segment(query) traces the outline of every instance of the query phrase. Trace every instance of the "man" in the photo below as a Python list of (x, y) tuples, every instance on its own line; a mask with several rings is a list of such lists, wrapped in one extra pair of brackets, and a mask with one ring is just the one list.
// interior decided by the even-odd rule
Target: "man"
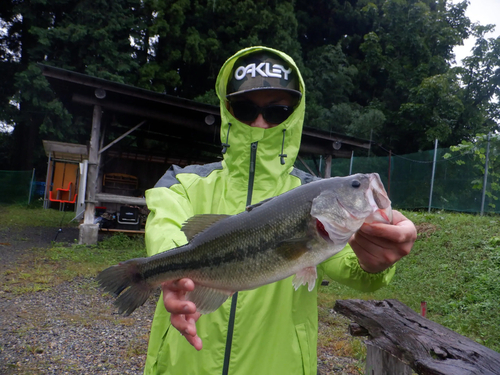
[[(186, 243), (186, 239), (180, 229), (183, 222), (195, 214), (236, 214), (243, 211), (246, 206), (280, 194), (312, 180), (311, 176), (292, 167), (299, 150), (305, 107), (304, 82), (293, 60), (283, 52), (263, 47), (252, 47), (238, 52), (224, 63), (217, 80), (216, 89), (221, 105), (221, 137), (224, 148), (222, 162), (202, 166), (172, 167), (146, 195), (150, 215), (146, 226), (146, 242), (149, 256)], [(295, 291), (289, 278), (256, 289), (237, 293), (215, 312), (201, 316), (192, 302), (185, 300), (185, 293), (195, 288), (192, 280), (185, 279), (164, 283), (152, 326), (145, 374), (316, 374), (317, 312), (317, 287), (311, 293), (304, 286)], [(326, 274), (336, 281), (364, 291), (373, 291), (387, 284), (395, 272), (394, 263), (409, 252), (416, 238), (415, 226), (400, 213), (394, 211), (394, 225), (375, 224), (365, 225), (350, 241), (350, 246), (318, 266), (318, 280)]]

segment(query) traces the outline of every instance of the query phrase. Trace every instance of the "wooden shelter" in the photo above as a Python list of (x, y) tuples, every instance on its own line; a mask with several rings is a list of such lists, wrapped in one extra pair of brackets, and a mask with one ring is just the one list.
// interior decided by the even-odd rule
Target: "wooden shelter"
[[(88, 145), (88, 172), (86, 180), (85, 212), (83, 223), (80, 227), (80, 243), (90, 244), (97, 242), (98, 225), (94, 224), (95, 206), (103, 203), (145, 205), (143, 191), (153, 186), (170, 165), (203, 164), (221, 159), (220, 120), (219, 107), (154, 92), (45, 65), (38, 65), (67, 109), (75, 116), (91, 117), (91, 135)], [(354, 149), (370, 148), (370, 142), (306, 127), (303, 132), (299, 157), (314, 155), (326, 156), (326, 170), (330, 170), (331, 157), (350, 157)], [(117, 189), (117, 178), (124, 182), (123, 189)], [(135, 136), (132, 143), (127, 136), (133, 132)]]

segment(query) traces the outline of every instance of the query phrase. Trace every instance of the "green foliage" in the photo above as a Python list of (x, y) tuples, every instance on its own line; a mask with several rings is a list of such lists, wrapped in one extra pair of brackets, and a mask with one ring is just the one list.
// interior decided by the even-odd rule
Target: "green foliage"
[(409, 212), (403, 213), (416, 224), (419, 234), (411, 253), (397, 264), (396, 274), (389, 286), (371, 294), (357, 292), (336, 283), (331, 283), (322, 293), (334, 294), (337, 299), (359, 298), (368, 299), (383, 299), (396, 298), (416, 311), (420, 313), (420, 301), (426, 301), (428, 318), (476, 341), (496, 351), (500, 351), (500, 333), (497, 328), (500, 323), (500, 318), (497, 312), (500, 308), (500, 262), (500, 219), (496, 216), (487, 216), (483, 217), (466, 214), (454, 214), (439, 212), (433, 214)]
[[(468, 156), (472, 157), (475, 169), (477, 170), (479, 176), (484, 176), (486, 164), (486, 154), (489, 142), (488, 169), (488, 188), (485, 193), (489, 198), (489, 207), (496, 208), (495, 200), (496, 202), (500, 195), (500, 174), (498, 170), (500, 162), (500, 135), (496, 134), (484, 135), (486, 134), (478, 134), (470, 141), (463, 141), (458, 145), (449, 147), (451, 152), (444, 155), (445, 158), (450, 158), (455, 155)], [(483, 190), (484, 178), (475, 178), (471, 175), (471, 188), (475, 190)], [(463, 160), (458, 159), (454, 161), (459, 165), (464, 165)]]

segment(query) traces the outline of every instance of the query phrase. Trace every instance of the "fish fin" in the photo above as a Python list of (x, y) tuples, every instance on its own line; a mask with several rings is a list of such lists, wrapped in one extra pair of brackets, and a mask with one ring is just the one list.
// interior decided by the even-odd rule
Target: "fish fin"
[(136, 309), (144, 304), (148, 298), (152, 291), (150, 287), (145, 283), (140, 283), (130, 287), (122, 294), (118, 297), (114, 303), (118, 308), (118, 313), (123, 315), (128, 316)]
[(274, 198), (275, 197), (271, 197), (255, 204), (247, 206), (245, 210), (249, 212), (253, 210), (253, 209), (262, 205), (268, 202)]
[[(111, 293), (114, 297), (118, 297), (114, 303), (119, 308), (119, 314), (129, 315), (138, 307), (144, 304), (153, 289), (144, 279), (138, 267), (144, 260), (140, 258), (130, 260), (108, 268), (103, 271), (97, 276), (96, 280), (105, 291)], [(124, 290), (125, 292), (121, 294)]]
[(194, 290), (186, 293), (186, 299), (194, 303), (197, 307), (197, 311), (203, 314), (207, 314), (212, 312), (218, 309), (233, 293), (233, 292), (216, 289), (203, 286), (196, 284)]
[(288, 260), (293, 260), (297, 259), (303, 255), (308, 249), (307, 244), (310, 239), (311, 238), (306, 237), (300, 238), (283, 241), (276, 247), (276, 252), (284, 258)]
[(308, 291), (311, 292), (314, 288), (316, 282), (317, 276), (317, 272), (316, 267), (306, 267), (297, 272), (292, 282), (296, 291), (302, 285), (308, 284)]
[(231, 215), (213, 214), (199, 214), (201, 215), (196, 215), (190, 218), (182, 225), (181, 229), (184, 233), (189, 241), (197, 235), (205, 230), (209, 227), (217, 222), (230, 216)]

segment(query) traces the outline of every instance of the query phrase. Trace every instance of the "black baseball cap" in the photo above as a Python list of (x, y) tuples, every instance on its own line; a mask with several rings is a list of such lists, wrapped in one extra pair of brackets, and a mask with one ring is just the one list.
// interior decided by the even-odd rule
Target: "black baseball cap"
[(227, 87), (227, 93), (226, 97), (230, 98), (237, 95), (253, 91), (262, 90), (281, 90), (289, 92), (293, 97), (300, 98), (302, 95), (300, 91), (298, 76), (293, 67), (276, 54), (269, 51), (259, 51), (242, 57), (238, 59), (234, 65)]

